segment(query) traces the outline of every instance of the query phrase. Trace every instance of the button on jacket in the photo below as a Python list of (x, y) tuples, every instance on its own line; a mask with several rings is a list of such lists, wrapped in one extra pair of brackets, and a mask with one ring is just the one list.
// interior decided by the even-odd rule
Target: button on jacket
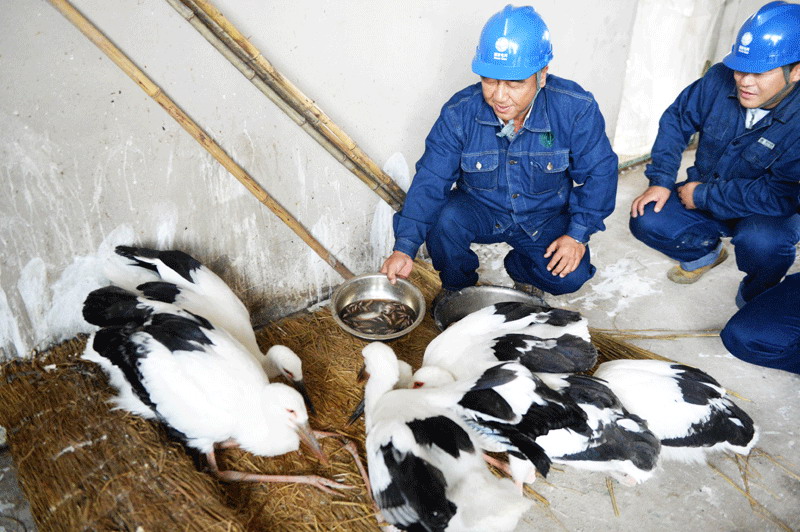
[(694, 165), (687, 170), (688, 181), (700, 181), (692, 197), (696, 207), (721, 220), (740, 218), (755, 214), (782, 217), (797, 213), (800, 176), (800, 91), (796, 88), (776, 107), (750, 129), (745, 128), (745, 110), (738, 102), (732, 70), (720, 63), (710, 68), (706, 75), (686, 88), (663, 114), (659, 124), (659, 132), (652, 151), (653, 164), (648, 165), (645, 173), (651, 184), (674, 189), (683, 151), (693, 133), (700, 132)]
[(540, 90), (529, 116), (513, 140), (497, 136), (502, 124), (483, 98), (480, 82), (455, 94), (444, 106), (426, 141), (425, 152), (416, 165), (416, 173), (402, 210), (394, 217), (395, 249), (414, 257), (447, 199), (453, 185), (489, 208), (495, 216), (494, 226), (499, 234), (517, 223), (535, 240), (539, 229), (552, 217), (565, 212), (571, 216), (567, 235), (586, 243), (591, 234), (605, 228), (602, 220), (613, 211), (617, 184), (617, 159), (606, 136), (604, 120), (593, 96), (574, 82), (548, 74), (546, 86)]

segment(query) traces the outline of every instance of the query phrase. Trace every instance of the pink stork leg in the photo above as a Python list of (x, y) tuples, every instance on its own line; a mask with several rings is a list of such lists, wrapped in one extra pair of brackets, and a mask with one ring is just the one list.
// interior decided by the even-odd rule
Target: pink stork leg
[(339, 434), (331, 432), (315, 430), (314, 435), (321, 439), (327, 437), (336, 437), (345, 443), (340, 449), (345, 449), (351, 454), (362, 477), (366, 485), (367, 492), (371, 494), (371, 486), (367, 472), (359, 456), (355, 443), (351, 440)]
[(387, 532), (400, 532), (397, 528), (385, 521), (378, 506), (373, 497), (368, 474), (359, 456), (355, 443), (351, 440), (339, 434), (325, 431), (314, 431), (314, 434), (320, 439), (327, 437), (335, 437), (345, 442), (342, 448), (346, 450), (352, 455), (364, 481), (368, 496), (372, 502), (373, 507), (375, 511), (375, 517), (380, 527)]
[[(217, 464), (214, 450), (206, 454), (209, 465), (213, 474), (222, 480), (227, 481), (261, 482), (266, 483), (272, 482), (285, 483), (302, 483), (311, 485), (329, 494), (339, 494), (333, 489), (352, 489), (352, 486), (347, 486), (335, 481), (322, 477), (314, 475), (269, 475), (232, 471), (228, 470), (224, 471), (220, 471)], [(234, 447), (237, 445), (226, 442), (226, 447)]]

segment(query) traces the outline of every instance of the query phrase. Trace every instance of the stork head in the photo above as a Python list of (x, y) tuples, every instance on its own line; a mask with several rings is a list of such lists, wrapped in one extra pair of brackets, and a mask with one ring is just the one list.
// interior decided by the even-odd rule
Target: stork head
[[(412, 383), (412, 378), (413, 370), (410, 364), (400, 360), (397, 360), (398, 378), (395, 388), (410, 388)], [(348, 426), (353, 424), (364, 412), (365, 404), (363, 397), (352, 413), (347, 422)], [(359, 372), (357, 381), (362, 382), (368, 378), (368, 371), (365, 363)]]
[(398, 360), (392, 348), (381, 342), (372, 342), (363, 348), (362, 352), (364, 359), (364, 376), (368, 376), (371, 380), (376, 378), (380, 381), (387, 383), (390, 390), (397, 382), (399, 375)]
[(397, 388), (411, 388), (413, 383), (413, 369), (411, 365), (402, 360), (398, 360), (398, 373), (399, 375), (397, 384), (394, 386)]
[(306, 388), (303, 377), (302, 366), (301, 360), (296, 353), (286, 346), (282, 345), (274, 345), (266, 352), (266, 356), (271, 362), (280, 372), (282, 376), (292, 383), (295, 388), (302, 395), (306, 405), (312, 414), (316, 413), (315, 409)]
[(295, 450), (299, 447), (300, 442), (304, 443), (314, 455), (327, 465), (329, 460), (322, 452), (321, 447), (308, 423), (308, 414), (303, 397), (299, 392), (288, 386), (278, 383), (270, 383), (265, 386), (262, 395), (262, 411), (265, 418), (267, 429), (266, 437), (277, 446), (283, 445), (288, 448), (270, 454), (276, 455)]
[(455, 378), (452, 373), (438, 366), (428, 365), (430, 366), (423, 366), (413, 374), (411, 382), (413, 388), (428, 387), (436, 387), (445, 385), (454, 382)]

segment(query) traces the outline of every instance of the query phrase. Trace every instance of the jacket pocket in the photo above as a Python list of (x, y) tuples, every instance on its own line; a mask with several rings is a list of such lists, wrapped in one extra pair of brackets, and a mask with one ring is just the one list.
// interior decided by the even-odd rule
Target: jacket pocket
[(553, 191), (561, 187), (564, 183), (566, 179), (566, 171), (569, 165), (569, 154), (568, 150), (560, 150), (562, 151), (529, 154), (528, 159), (528, 166), (530, 174), (529, 192), (533, 194), (540, 194)]
[(497, 188), (498, 184), (498, 173), (499, 157), (497, 152), (480, 152), (482, 153), (462, 154), (461, 161), (462, 178), (464, 183), (471, 188), (485, 190), (493, 190)]
[(751, 165), (757, 169), (762, 170), (767, 168), (777, 159), (779, 152), (774, 143), (761, 136), (758, 140), (756, 140), (742, 152), (742, 158), (746, 160)]
[(701, 135), (709, 136), (722, 141), (730, 140), (728, 136), (728, 127), (725, 121), (717, 117), (710, 116), (703, 125)]

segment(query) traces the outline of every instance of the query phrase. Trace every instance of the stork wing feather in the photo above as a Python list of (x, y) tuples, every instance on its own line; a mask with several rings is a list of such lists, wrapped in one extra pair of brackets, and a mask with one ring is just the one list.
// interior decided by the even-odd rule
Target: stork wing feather
[(390, 483), (382, 490), (374, 491), (373, 495), (385, 518), (392, 523), (405, 529), (418, 525), (425, 530), (444, 530), (457, 509), (456, 505), (446, 497), (447, 482), (441, 470), (414, 454), (401, 452), (391, 443), (380, 447), (380, 454), (373, 458), (383, 461), (391, 477)]

